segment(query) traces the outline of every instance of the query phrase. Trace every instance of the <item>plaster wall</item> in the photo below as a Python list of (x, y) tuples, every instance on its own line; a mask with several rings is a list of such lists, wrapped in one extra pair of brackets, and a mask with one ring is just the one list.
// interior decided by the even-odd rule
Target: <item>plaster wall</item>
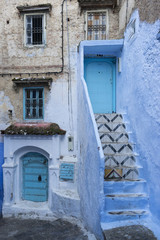
[(140, 0), (142, 1), (136, 0), (121, 0), (119, 7), (119, 36), (122, 37), (124, 33), (125, 29), (130, 19), (132, 12), (136, 9), (140, 10), (139, 11), (139, 14), (141, 21), (145, 21), (149, 23), (153, 23), (158, 19), (160, 18), (160, 4), (159, 0), (151, 0), (153, 1), (147, 0)]
[(90, 101), (86, 84), (83, 78), (83, 50), (85, 50), (81, 46), (80, 51), (80, 64), (78, 84), (78, 103), (77, 107), (78, 111), (78, 124), (77, 128), (78, 136), (78, 161), (79, 159), (78, 168), (78, 190), (80, 198), (81, 215), (84, 222), (87, 228), (96, 235), (97, 239), (102, 239), (102, 235), (101, 231), (100, 222), (101, 213), (103, 209), (103, 185), (104, 163), (104, 156), (102, 151), (99, 137), (97, 127), (95, 121), (93, 112)]
[(160, 18), (160, 1), (158, 0), (151, 0), (153, 1), (148, 0), (144, 0), (138, 1), (140, 0), (135, 0), (135, 7), (139, 9), (139, 13), (141, 21), (145, 21), (150, 23), (154, 23), (156, 20)]
[[(60, 71), (62, 66), (61, 52), (62, 48), (61, 9), (63, 1), (60, 0), (56, 1), (38, 0), (30, 1), (17, 0), (9, 1), (1, 0), (0, 25), (1, 41), (0, 48), (0, 99), (3, 104), (0, 105), (0, 129), (4, 129), (13, 122), (17, 121), (19, 122), (24, 121), (23, 116), (23, 86), (18, 87), (18, 91), (16, 92), (13, 87), (12, 78), (43, 77), (52, 77), (53, 81), (52, 87), (50, 92), (45, 86), (44, 121), (48, 122), (49, 121), (58, 123), (60, 127), (65, 129), (68, 135), (74, 135), (76, 148), (76, 92), (77, 70), (77, 64), (76, 57), (78, 43), (85, 38), (85, 11), (81, 12), (78, 1), (74, 0), (72, 2), (68, 1), (64, 1), (64, 29), (63, 33), (64, 37), (64, 71), (60, 74), (50, 74), (50, 72)], [(36, 46), (26, 47), (24, 44), (24, 14), (20, 14), (16, 6), (44, 4), (48, 3), (52, 4), (52, 8), (51, 13), (46, 13), (46, 45), (40, 47)], [(113, 11), (112, 9), (108, 9), (109, 15), (109, 38), (115, 38), (118, 25), (118, 13)], [(67, 142), (65, 142), (65, 146), (63, 148), (66, 153), (67, 150)], [(12, 115), (10, 115), (8, 110), (12, 110)], [(40, 74), (43, 72), (48, 74)], [(7, 74), (9, 75), (3, 75), (2, 73)], [(31, 74), (35, 72), (38, 74)]]
[(141, 22), (140, 19), (138, 9), (132, 14), (130, 22), (136, 18), (136, 33), (129, 39), (130, 28), (129, 24), (125, 32), (125, 37), (124, 46), (122, 54), (122, 70), (117, 81), (117, 112), (121, 113), (125, 113), (130, 123), (130, 127), (133, 133), (131, 136), (132, 141), (136, 143), (136, 149), (139, 155), (138, 160), (139, 164), (143, 166), (143, 171), (141, 171), (141, 176), (147, 180), (149, 191), (149, 197), (150, 209), (153, 215), (159, 219), (160, 219), (160, 213), (159, 204), (160, 192), (159, 175), (160, 167), (159, 154), (160, 132), (160, 112), (159, 108), (160, 96), (160, 83), (159, 79), (160, 67), (160, 42), (155, 38), (159, 30), (160, 21), (158, 20), (152, 24), (145, 22)]
[[(3, 212), (3, 216), (8, 217), (12, 216), (30, 218), (38, 217), (43, 219), (66, 216), (71, 217), (75, 217), (80, 218), (80, 204), (79, 197), (77, 191), (77, 158), (74, 156), (63, 157), (59, 154), (61, 153), (60, 149), (61, 141), (63, 140), (63, 136), (18, 136), (8, 136), (10, 135), (4, 137), (4, 158), (3, 171), (4, 193)], [(36, 203), (31, 201), (23, 200), (22, 197), (22, 182), (23, 184), (22, 162), (21, 157), (29, 152), (37, 152), (45, 156), (48, 160), (48, 201), (41, 203)], [(73, 181), (62, 181), (60, 178), (60, 169), (61, 163), (70, 163), (74, 164), (74, 177)]]
[(120, 5), (119, 18), (119, 30), (120, 34), (124, 33), (124, 30), (130, 18), (132, 12), (135, 6), (135, 0), (122, 0)]

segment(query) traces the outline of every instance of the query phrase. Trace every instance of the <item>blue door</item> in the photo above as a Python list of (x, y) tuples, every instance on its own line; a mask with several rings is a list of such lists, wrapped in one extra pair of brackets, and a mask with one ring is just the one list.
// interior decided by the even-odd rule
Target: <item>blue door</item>
[(42, 155), (38, 153), (37, 153), (32, 152), (28, 153), (22, 157), (23, 167), (23, 187), (22, 196), (24, 200), (28, 200), (36, 202), (42, 202), (47, 201), (48, 197), (48, 162), (47, 158)]
[(85, 58), (84, 67), (84, 77), (86, 81), (90, 98), (92, 105), (94, 113), (110, 113), (115, 112), (115, 65), (116, 61), (115, 58)]

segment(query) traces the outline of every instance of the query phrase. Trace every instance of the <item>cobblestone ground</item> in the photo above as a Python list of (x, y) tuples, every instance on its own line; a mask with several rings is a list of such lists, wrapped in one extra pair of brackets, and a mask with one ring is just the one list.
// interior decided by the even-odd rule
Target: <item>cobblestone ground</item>
[[(75, 225), (69, 222), (60, 219), (53, 221), (44, 221), (33, 219), (35, 220), (25, 220), (10, 218), (2, 219), (1, 217), (0, 222), (0, 240), (6, 240), (4, 239), (13, 240), (85, 240), (92, 239), (92, 236), (91, 238), (86, 235), (75, 223)], [(93, 238), (95, 240), (94, 235)]]
[(120, 227), (108, 230), (105, 231), (105, 240), (157, 240), (157, 239), (152, 232), (152, 231), (145, 227), (141, 225), (134, 225), (130, 226)]

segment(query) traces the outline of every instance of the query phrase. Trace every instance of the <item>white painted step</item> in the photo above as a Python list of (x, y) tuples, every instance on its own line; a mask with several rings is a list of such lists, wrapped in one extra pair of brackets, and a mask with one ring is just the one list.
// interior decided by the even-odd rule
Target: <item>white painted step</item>
[(111, 113), (113, 114), (95, 114), (95, 119), (97, 123), (101, 123), (112, 122), (116, 122), (120, 123), (124, 120), (123, 119), (121, 114)]
[(136, 159), (134, 154), (105, 154), (105, 166), (111, 166), (113, 167), (121, 165), (126, 166), (135, 166), (136, 162)]
[(100, 133), (115, 132), (122, 133), (126, 133), (126, 128), (124, 123), (114, 123), (110, 122), (112, 123), (108, 122), (110, 123), (97, 123), (98, 131)]
[(108, 143), (106, 142), (110, 143), (115, 142), (119, 143), (124, 142), (128, 142), (129, 138), (127, 133), (121, 132), (123, 133), (111, 132), (106, 133), (100, 132), (99, 134), (101, 142), (104, 143)]
[(127, 143), (113, 143), (105, 144), (107, 143), (102, 143), (102, 146), (104, 154), (133, 154), (133, 148), (134, 148), (133, 144)]

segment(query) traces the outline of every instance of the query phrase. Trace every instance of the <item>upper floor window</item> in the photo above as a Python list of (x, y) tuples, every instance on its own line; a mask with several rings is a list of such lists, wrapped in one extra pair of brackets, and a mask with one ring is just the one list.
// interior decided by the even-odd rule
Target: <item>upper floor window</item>
[(43, 119), (43, 88), (28, 88), (24, 89), (24, 118), (27, 119)]
[(105, 11), (95, 11), (91, 12), (87, 12), (87, 30), (86, 28), (87, 36), (87, 40), (105, 40), (107, 36), (107, 12)]
[(45, 43), (45, 15), (43, 14), (26, 14), (25, 17), (25, 44), (28, 45), (44, 45)]

